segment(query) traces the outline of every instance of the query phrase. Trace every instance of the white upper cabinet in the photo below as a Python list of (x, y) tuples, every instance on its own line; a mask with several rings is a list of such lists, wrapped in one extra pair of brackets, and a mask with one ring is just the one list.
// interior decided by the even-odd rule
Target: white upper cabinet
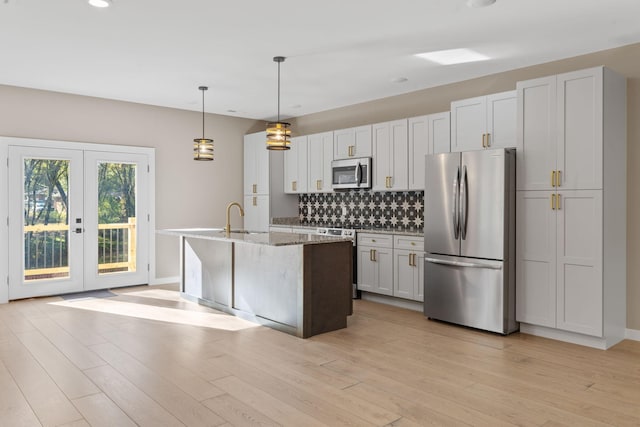
[(604, 119), (603, 104), (603, 68), (600, 67), (517, 83), (518, 101), (519, 144), (517, 185), (519, 190), (582, 189), (603, 189), (603, 123)]
[(553, 188), (551, 178), (556, 168), (556, 110), (557, 106), (556, 97), (556, 76), (550, 76), (517, 83), (518, 104), (518, 145), (520, 149), (516, 151), (517, 163), (517, 190), (549, 190)]
[(509, 91), (500, 93), (451, 102), (451, 152), (477, 150), (488, 148), (509, 147), (516, 147), (516, 126), (517, 122), (516, 91)]
[(557, 75), (557, 100), (558, 104), (557, 113), (557, 167), (558, 173), (557, 186), (568, 189), (602, 189), (603, 163), (603, 68), (584, 70)]
[(373, 191), (400, 191), (408, 189), (408, 152), (407, 119), (400, 120), (376, 124), (372, 126), (373, 140)]
[(285, 171), (284, 188), (284, 193), (293, 194), (306, 193), (308, 189), (307, 181), (308, 179), (307, 160), (308, 140), (307, 135), (291, 138), (290, 150), (284, 151), (284, 167)]
[(331, 131), (308, 136), (308, 193), (328, 192), (332, 191), (331, 183), (332, 181), (332, 171), (331, 164), (334, 154), (334, 133)]
[(410, 190), (424, 190), (425, 184), (425, 155), (450, 151), (450, 113), (448, 112), (434, 114), (410, 118), (408, 120), (408, 184)]
[(372, 157), (372, 129), (371, 125), (362, 126), (334, 131), (334, 159), (342, 159), (354, 157)]
[(245, 135), (244, 140), (244, 177), (243, 194), (269, 194), (270, 175), (269, 174), (269, 152), (266, 148), (266, 132), (256, 133)]

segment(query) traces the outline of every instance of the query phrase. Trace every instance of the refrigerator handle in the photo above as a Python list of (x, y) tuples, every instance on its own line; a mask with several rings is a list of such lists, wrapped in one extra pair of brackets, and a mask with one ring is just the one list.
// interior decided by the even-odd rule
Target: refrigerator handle
[(466, 166), (463, 166), (463, 171), (461, 180), (460, 185), (460, 198), (459, 202), (460, 216), (459, 223), (460, 221), (460, 233), (462, 240), (466, 239), (468, 208), (468, 190), (467, 171)]
[(454, 239), (458, 240), (459, 236), (459, 187), (460, 171), (460, 167), (458, 166), (456, 174), (453, 181), (453, 189), (452, 193), (453, 197), (452, 204), (452, 213), (453, 227)]
[(466, 262), (458, 261), (451, 261), (428, 257), (424, 258), (425, 263), (430, 263), (448, 266), (456, 267), (479, 268), (491, 269), (495, 270), (499, 270), (503, 269), (501, 265), (491, 265), (487, 264)]

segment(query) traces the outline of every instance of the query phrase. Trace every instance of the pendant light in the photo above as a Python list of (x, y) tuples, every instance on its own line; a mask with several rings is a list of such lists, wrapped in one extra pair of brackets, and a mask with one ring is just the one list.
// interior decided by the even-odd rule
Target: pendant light
[(202, 138), (198, 138), (194, 139), (193, 150), (194, 160), (201, 161), (210, 161), (214, 160), (213, 149), (213, 140), (205, 138), (204, 133), (205, 135), (204, 128), (205, 124), (204, 120), (205, 116), (204, 105), (204, 92), (209, 88), (205, 86), (200, 86), (198, 89), (202, 91)]
[(266, 131), (267, 135), (266, 148), (269, 150), (290, 150), (290, 136), (291, 132), (290, 127), (290, 123), (282, 122), (280, 120), (280, 65), (286, 58), (282, 56), (277, 56), (272, 59), (278, 64), (278, 86), (277, 109), (277, 121), (275, 122), (268, 123)]

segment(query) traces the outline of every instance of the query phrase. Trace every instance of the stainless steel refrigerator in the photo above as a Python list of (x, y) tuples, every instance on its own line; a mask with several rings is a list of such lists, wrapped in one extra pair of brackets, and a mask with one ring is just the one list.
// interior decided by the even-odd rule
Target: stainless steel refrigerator
[(426, 155), (425, 207), (424, 212), (425, 257), (424, 284), (424, 312), (427, 317), (503, 334), (514, 332), (519, 328), (515, 318), (515, 149), (492, 149), (488, 150)]

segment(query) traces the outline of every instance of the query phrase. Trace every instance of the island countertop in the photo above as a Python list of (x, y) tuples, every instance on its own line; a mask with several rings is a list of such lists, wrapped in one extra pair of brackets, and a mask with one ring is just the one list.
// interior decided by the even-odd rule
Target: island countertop
[(332, 236), (279, 232), (257, 232), (241, 230), (232, 230), (228, 235), (224, 229), (216, 228), (185, 228), (183, 229), (169, 229), (157, 230), (158, 234), (171, 235), (180, 237), (197, 238), (220, 241), (247, 243), (274, 246), (301, 245), (320, 244), (351, 240), (351, 239), (338, 236)]

